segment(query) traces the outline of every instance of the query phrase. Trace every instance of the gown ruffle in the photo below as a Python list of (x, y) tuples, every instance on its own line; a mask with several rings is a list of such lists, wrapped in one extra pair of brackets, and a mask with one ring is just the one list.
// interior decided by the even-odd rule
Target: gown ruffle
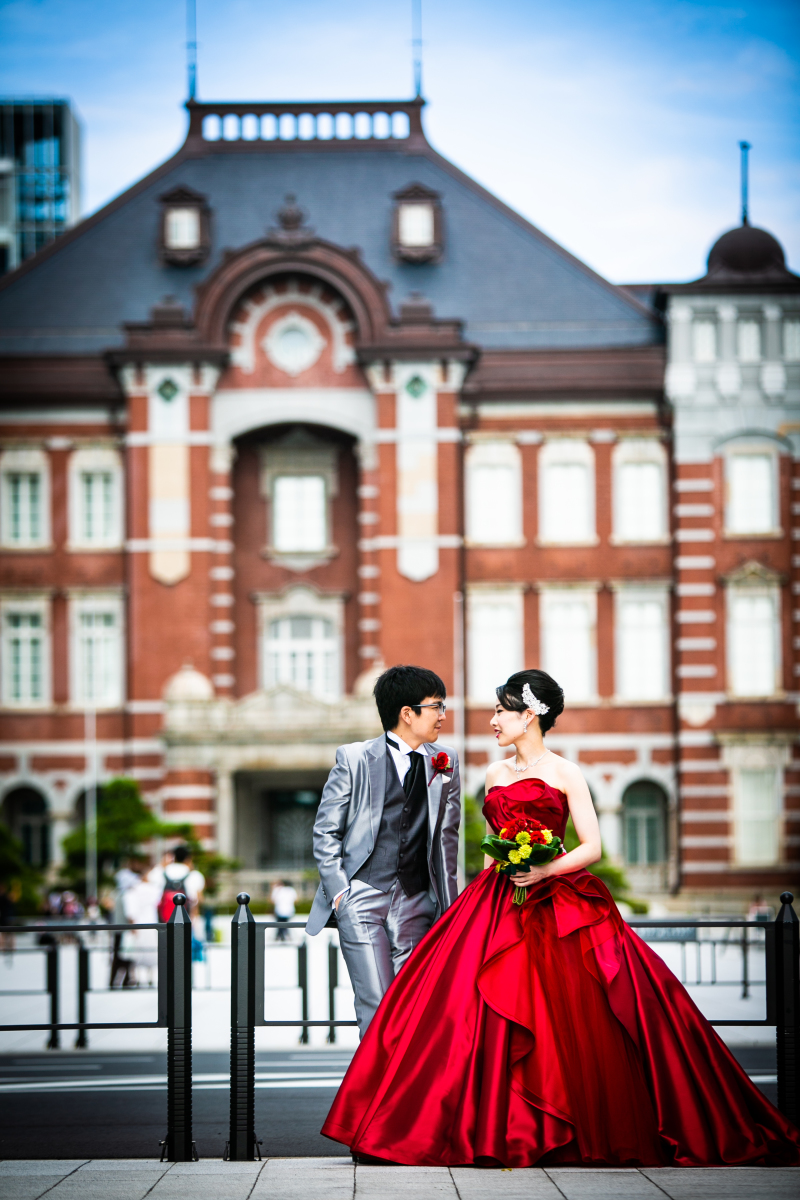
[[(663, 961), (625, 924), (603, 882), (584, 870), (544, 879), (521, 907), (512, 904), (513, 884), (489, 867), (468, 886), (416, 948), (392, 984), (355, 1055), (321, 1132), (362, 1155), (407, 1165), (458, 1165), (755, 1166), (800, 1164), (800, 1133), (774, 1108), (750, 1080)], [(569, 813), (565, 795), (538, 779), (527, 779), (490, 791), (483, 812), (495, 830), (519, 815), (534, 817), (561, 836)]]

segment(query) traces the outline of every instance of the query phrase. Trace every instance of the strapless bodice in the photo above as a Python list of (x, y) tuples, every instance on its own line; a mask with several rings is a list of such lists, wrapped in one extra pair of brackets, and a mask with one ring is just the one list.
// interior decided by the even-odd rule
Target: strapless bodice
[(569, 813), (566, 794), (539, 778), (524, 778), (504, 786), (497, 786), (490, 789), (483, 807), (483, 814), (496, 833), (510, 821), (525, 816), (539, 821), (555, 835), (563, 839)]

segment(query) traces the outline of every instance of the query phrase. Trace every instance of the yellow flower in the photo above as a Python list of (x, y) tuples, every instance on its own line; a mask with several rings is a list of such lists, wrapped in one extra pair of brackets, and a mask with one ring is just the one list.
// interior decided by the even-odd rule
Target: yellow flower
[(504, 838), (506, 833), (506, 828), (502, 828), (504, 829), (501, 829), (498, 836), (501, 838)]
[(553, 839), (553, 833), (549, 830), (543, 830), (542, 832), (544, 839), (545, 843), (547, 844), (551, 843)]
[(524, 860), (530, 857), (533, 848), (529, 845), (521, 845), (518, 852), (520, 859)]
[(516, 835), (516, 841), (521, 844), (529, 844), (531, 840), (530, 833), (522, 831)]
[(519, 864), (521, 861), (521, 853), (516, 850), (509, 851), (508, 860), (513, 864)]

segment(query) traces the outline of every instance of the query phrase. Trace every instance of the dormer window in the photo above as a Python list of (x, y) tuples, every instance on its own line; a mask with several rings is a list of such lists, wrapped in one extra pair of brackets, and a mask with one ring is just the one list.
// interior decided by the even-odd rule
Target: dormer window
[(165, 246), (167, 250), (196, 250), (200, 244), (200, 214), (196, 208), (171, 208), (166, 211), (165, 222)]
[(207, 257), (210, 247), (210, 213), (204, 196), (188, 188), (181, 187), (161, 196), (162, 212), (160, 232), (160, 255), (162, 262), (172, 265), (194, 265), (201, 262)]
[(431, 262), (440, 260), (443, 250), (443, 231), (442, 212), (439, 194), (420, 184), (413, 184), (394, 195), (395, 206), (394, 210), (392, 250), (396, 258), (409, 262)]

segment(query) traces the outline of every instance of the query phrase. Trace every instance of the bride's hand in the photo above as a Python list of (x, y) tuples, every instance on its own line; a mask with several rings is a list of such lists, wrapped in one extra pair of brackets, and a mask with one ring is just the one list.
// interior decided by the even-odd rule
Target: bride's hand
[(547, 868), (549, 864), (539, 866), (532, 866), (524, 872), (521, 872), (509, 877), (516, 886), (525, 888), (539, 882), (548, 876), (550, 873)]

